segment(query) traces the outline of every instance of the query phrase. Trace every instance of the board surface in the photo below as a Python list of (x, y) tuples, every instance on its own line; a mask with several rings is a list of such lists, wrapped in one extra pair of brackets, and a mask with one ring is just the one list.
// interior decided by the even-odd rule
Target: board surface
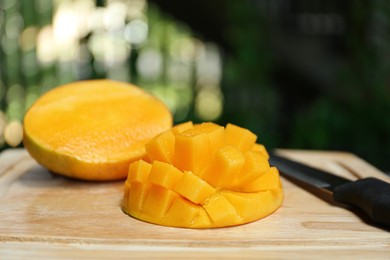
[[(120, 208), (123, 186), (123, 182), (97, 183), (73, 180), (53, 174), (37, 164), (24, 149), (10, 149), (0, 153), (0, 259), (24, 258), (116, 258), (147, 258), (196, 257), (227, 257), (236, 258), (251, 257), (312, 259), (313, 256), (327, 258), (332, 255), (343, 257), (371, 257), (387, 259), (390, 255), (390, 232), (366, 223), (364, 217), (360, 214), (329, 203), (285, 179), (282, 179), (285, 195), (283, 206), (273, 214), (256, 222), (234, 227), (201, 230), (165, 227), (147, 223), (134, 219), (124, 214)], [(366, 162), (350, 153), (317, 151), (279, 150), (279, 152), (292, 158), (352, 179), (374, 176), (389, 181), (388, 177)]]

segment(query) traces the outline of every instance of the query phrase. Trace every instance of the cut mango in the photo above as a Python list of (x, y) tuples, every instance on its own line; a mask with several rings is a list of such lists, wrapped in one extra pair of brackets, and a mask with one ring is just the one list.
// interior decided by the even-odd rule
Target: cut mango
[(198, 228), (212, 228), (238, 225), (255, 221), (265, 217), (276, 211), (283, 203), (283, 191), (278, 170), (274, 167), (270, 167), (268, 160), (268, 154), (263, 144), (256, 143), (257, 136), (248, 130), (231, 124), (224, 127), (209, 122), (198, 124), (188, 122), (176, 126), (152, 139), (146, 146), (148, 162), (140, 160), (132, 163), (129, 168), (128, 178), (125, 183), (122, 205), (123, 211), (133, 217), (156, 224), (175, 227)]
[[(130, 163), (146, 156), (145, 146), (153, 137), (169, 129), (172, 125), (172, 115), (166, 106), (152, 95), (133, 85), (110, 80), (91, 80), (71, 83), (52, 89), (39, 98), (29, 109), (24, 118), (24, 145), (32, 157), (45, 167), (56, 173), (75, 178), (87, 180), (110, 180), (125, 179)], [(169, 158), (169, 152), (164, 155)]]
[(127, 183), (137, 182), (144, 183), (148, 180), (152, 165), (142, 160), (138, 160), (129, 166), (128, 176), (126, 180), (126, 184)]
[(207, 136), (208, 141), (209, 145), (208, 144), (211, 156), (212, 155), (220, 148), (224, 145), (225, 137), (225, 132), (223, 127), (211, 122), (204, 122), (206, 123), (197, 124), (193, 126), (193, 130), (188, 130), (188, 132), (192, 132), (193, 134), (198, 133), (205, 133)]
[(209, 199), (203, 206), (205, 210), (210, 218), (212, 223), (217, 226), (228, 226), (237, 225), (242, 223), (242, 218), (238, 213), (236, 208), (231, 204), (221, 192), (213, 194)]
[(125, 192), (126, 196), (124, 198), (125, 204), (123, 204), (124, 208), (125, 211), (130, 213), (131, 215), (136, 216), (141, 215), (141, 213), (144, 203), (146, 196), (149, 193), (150, 187), (152, 185), (144, 183), (135, 182), (130, 185), (125, 185)]
[(231, 145), (236, 146), (239, 150), (243, 152), (247, 151), (252, 148), (255, 144), (257, 139), (257, 136), (253, 133), (247, 129), (228, 123), (226, 127), (225, 134), (225, 144), (227, 145)]
[(168, 189), (173, 189), (176, 185), (183, 175), (183, 173), (172, 165), (167, 163), (156, 161), (154, 161), (148, 178), (149, 182), (153, 184), (159, 185)]
[(190, 172), (184, 172), (184, 173), (180, 180), (176, 184), (174, 191), (176, 192), (185, 198), (196, 204), (203, 204), (208, 197), (215, 192), (215, 188), (214, 188), (208, 183)]
[(192, 203), (189, 201), (179, 197), (175, 199), (167, 213), (164, 216), (161, 221), (162, 225), (173, 226), (191, 226), (195, 221), (198, 216), (199, 216), (201, 207), (197, 205)]
[(147, 143), (145, 147), (149, 161), (153, 161), (155, 160), (170, 163), (172, 163), (173, 159), (174, 151), (174, 147), (175, 137), (172, 131), (168, 130), (156, 138), (152, 139), (153, 140), (148, 143)]
[(215, 153), (213, 157), (201, 173), (201, 178), (205, 180), (212, 185), (219, 188), (230, 187), (237, 178), (241, 170), (245, 163), (245, 157), (236, 147), (228, 145), (221, 148)]
[(242, 187), (248, 185), (261, 176), (259, 173), (264, 173), (268, 171), (270, 167), (268, 160), (267, 160), (261, 152), (251, 150), (244, 153), (245, 160), (245, 163), (241, 170), (239, 174), (239, 176), (235, 181), (234, 187)]
[[(245, 193), (229, 191), (223, 191), (222, 193), (229, 203), (235, 207), (240, 218), (246, 219), (249, 221), (257, 220), (256, 219), (258, 216), (258, 211), (262, 208), (261, 201), (261, 193)], [(254, 210), (254, 209), (258, 209), (258, 210)]]
[(267, 160), (269, 159), (269, 155), (264, 145), (256, 143), (255, 143), (252, 148), (251, 150), (254, 151), (260, 152)]
[(210, 159), (211, 156), (209, 147), (208, 136), (204, 133), (196, 133), (187, 130), (182, 133), (175, 136), (175, 153), (173, 163), (176, 167), (183, 171), (191, 171), (197, 175), (199, 175), (201, 171)]
[[(142, 218), (147, 221), (160, 221), (165, 215), (171, 207), (175, 199), (179, 196), (174, 192), (161, 186), (152, 184), (149, 191), (146, 195), (144, 202), (141, 209)], [(131, 190), (131, 185), (130, 188)]]
[(176, 125), (171, 128), (172, 132), (176, 135), (181, 133), (188, 129), (192, 129), (193, 127), (193, 123), (190, 121), (187, 122), (179, 124)]
[(211, 220), (208, 214), (203, 207), (200, 207), (199, 213), (191, 225), (187, 226), (181, 226), (174, 224), (169, 226), (179, 227), (196, 228), (209, 228), (216, 227), (216, 226)]
[(278, 172), (277, 168), (273, 167), (270, 168), (270, 169), (255, 180), (252, 182), (246, 185), (241, 187), (241, 190), (245, 192), (255, 192), (269, 190), (277, 189), (280, 184), (279, 172)]

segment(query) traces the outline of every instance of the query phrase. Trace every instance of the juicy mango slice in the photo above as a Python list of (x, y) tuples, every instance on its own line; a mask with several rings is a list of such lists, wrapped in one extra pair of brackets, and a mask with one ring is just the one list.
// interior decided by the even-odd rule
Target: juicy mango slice
[(264, 145), (256, 143), (258, 137), (250, 131), (230, 123), (225, 127), (209, 122), (198, 124), (188, 122), (175, 126), (151, 140), (145, 147), (147, 155), (144, 159), (139, 160), (130, 164), (128, 175), (125, 185), (122, 206), (123, 211), (133, 217), (148, 222), (166, 226), (192, 228), (212, 228), (232, 226), (252, 222), (270, 215), (282, 205), (283, 199), (283, 190), (277, 168), (269, 166), (268, 153)]

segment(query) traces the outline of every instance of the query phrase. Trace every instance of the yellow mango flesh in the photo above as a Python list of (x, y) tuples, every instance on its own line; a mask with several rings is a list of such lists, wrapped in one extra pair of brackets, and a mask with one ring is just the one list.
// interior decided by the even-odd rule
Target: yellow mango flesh
[(86, 180), (100, 181), (121, 180), (126, 178), (129, 164), (145, 156), (145, 144), (158, 134), (172, 127), (172, 116), (165, 104), (140, 88), (127, 83), (103, 79), (72, 82), (52, 89), (45, 93), (34, 102), (25, 114), (23, 122), (24, 132), (23, 142), (24, 146), (31, 156), (40, 164), (51, 171), (68, 177)]
[(244, 154), (245, 159), (245, 163), (242, 168), (239, 174), (239, 179), (238, 177), (235, 181), (234, 187), (242, 187), (248, 185), (260, 177), (259, 173), (264, 173), (268, 171), (270, 167), (268, 160), (264, 155), (257, 151), (249, 150), (251, 151), (246, 151)]
[(225, 144), (230, 145), (236, 146), (240, 151), (246, 151), (250, 149), (255, 145), (257, 137), (255, 134), (248, 130), (232, 124), (227, 124), (225, 131)]
[(122, 206), (123, 211), (131, 216), (141, 220), (156, 224), (175, 227), (196, 228), (211, 228), (232, 226), (252, 222), (268, 216), (281, 206), (283, 199), (283, 191), (278, 170), (274, 167), (270, 167), (268, 161), (269, 157), (264, 145), (256, 143), (257, 136), (248, 130), (231, 124), (224, 127), (211, 123), (195, 124), (188, 122), (176, 126), (157, 136), (147, 144), (145, 148), (147, 153), (146, 159), (137, 161), (131, 164), (125, 185)]
[(154, 161), (152, 166), (150, 172), (148, 180), (150, 183), (158, 185), (164, 187), (168, 189), (173, 189), (176, 185), (176, 184), (181, 178), (183, 174), (182, 172), (173, 166), (173, 165), (162, 162), (156, 161)]
[(225, 146), (216, 151), (216, 152), (208, 164), (204, 169), (201, 174), (201, 178), (205, 180), (213, 186), (222, 188), (225, 187), (230, 187), (236, 179), (241, 170), (245, 163), (245, 158), (241, 152), (235, 147), (228, 145), (230, 146)]
[(215, 192), (215, 189), (209, 184), (205, 181), (190, 172), (185, 172), (182, 177), (176, 185), (174, 191), (181, 195), (186, 199), (196, 204), (203, 204), (208, 197)]
[(170, 163), (172, 163), (173, 159), (174, 151), (174, 139), (175, 137), (172, 131), (169, 130), (159, 135), (161, 136), (157, 137), (159, 138), (155, 138), (145, 145), (145, 149), (147, 153), (148, 158), (151, 162), (155, 160)]
[(186, 131), (181, 134), (175, 136), (175, 153), (173, 161), (174, 165), (181, 170), (191, 171), (198, 175), (201, 171), (204, 166), (209, 159), (211, 155), (209, 150), (208, 139), (207, 135), (203, 133), (197, 134), (193, 134)]

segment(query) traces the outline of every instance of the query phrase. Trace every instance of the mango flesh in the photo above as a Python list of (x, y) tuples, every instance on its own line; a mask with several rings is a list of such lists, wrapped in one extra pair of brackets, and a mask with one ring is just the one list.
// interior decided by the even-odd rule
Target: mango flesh
[(129, 164), (146, 156), (145, 144), (158, 134), (172, 128), (172, 116), (165, 104), (140, 88), (128, 83), (101, 79), (75, 82), (57, 87), (43, 94), (29, 109), (24, 118), (24, 145), (32, 157), (39, 163), (53, 172), (74, 178), (100, 181), (125, 179), (128, 173)]
[(274, 167), (270, 167), (268, 160), (268, 154), (264, 146), (256, 143), (257, 137), (249, 130), (230, 124), (224, 127), (208, 122), (200, 124), (194, 124), (188, 122), (176, 126), (157, 136), (146, 144), (147, 157), (130, 165), (122, 202), (122, 208), (124, 212), (131, 216), (144, 221), (165, 226), (192, 228), (212, 228), (232, 226), (252, 222), (270, 215), (281, 206), (283, 199), (283, 191), (278, 170)]

